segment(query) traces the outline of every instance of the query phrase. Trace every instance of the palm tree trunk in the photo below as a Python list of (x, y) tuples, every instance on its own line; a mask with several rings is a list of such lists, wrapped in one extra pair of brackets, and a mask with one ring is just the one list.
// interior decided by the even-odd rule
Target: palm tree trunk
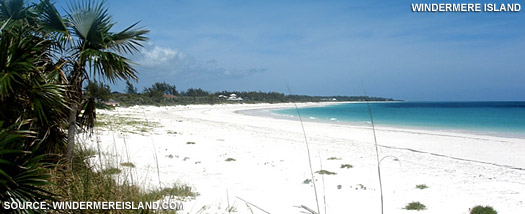
[(69, 115), (68, 124), (68, 141), (67, 145), (66, 160), (71, 162), (72, 158), (75, 145), (76, 133), (76, 124), (78, 108), (76, 104), (73, 104), (70, 111)]

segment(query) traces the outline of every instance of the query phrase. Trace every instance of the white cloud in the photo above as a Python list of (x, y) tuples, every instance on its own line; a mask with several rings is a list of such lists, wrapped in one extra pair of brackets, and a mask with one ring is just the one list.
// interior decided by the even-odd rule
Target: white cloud
[(141, 51), (141, 56), (138, 62), (141, 66), (150, 67), (160, 66), (165, 65), (180, 58), (185, 58), (185, 55), (176, 50), (168, 48), (165, 48), (157, 46), (153, 46), (152, 48), (143, 48)]
[(134, 58), (139, 65), (138, 70), (145, 75), (158, 79), (159, 75), (163, 78), (172, 78), (181, 79), (187, 82), (196, 80), (209, 79), (218, 79), (239, 78), (252, 75), (258, 73), (263, 72), (267, 69), (257, 68), (238, 68), (234, 66), (222, 66), (214, 59), (205, 61), (197, 59), (196, 57), (183, 53), (179, 50), (166, 47), (162, 47), (150, 44), (142, 49)]

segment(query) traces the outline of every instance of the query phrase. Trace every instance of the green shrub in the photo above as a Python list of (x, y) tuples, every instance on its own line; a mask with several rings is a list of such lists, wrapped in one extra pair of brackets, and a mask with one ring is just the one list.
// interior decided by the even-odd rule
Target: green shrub
[(111, 167), (112, 168), (108, 168), (101, 171), (102, 174), (107, 175), (112, 175), (121, 173), (121, 170), (117, 168)]
[(320, 171), (316, 171), (316, 173), (323, 175), (336, 175), (337, 173), (325, 170), (318, 170)]
[(303, 182), (303, 184), (309, 184), (313, 181), (310, 179), (305, 179)]
[(119, 165), (126, 167), (135, 168), (135, 165), (133, 163), (129, 162), (124, 162)]
[(473, 207), (470, 212), (470, 214), (497, 214), (498, 212), (491, 207), (489, 206), (482, 206), (478, 205), (478, 206)]
[(422, 210), (426, 210), (426, 206), (423, 204), (419, 202), (412, 202), (408, 204), (407, 204), (404, 209), (409, 210), (415, 210), (419, 211)]
[(331, 157), (326, 160), (341, 160), (341, 158), (333, 157)]
[(236, 159), (232, 158), (228, 158), (224, 160), (228, 162), (232, 161), (236, 161)]
[(341, 164), (341, 167), (339, 168), (352, 168), (354, 167), (350, 164)]
[(416, 188), (419, 189), (424, 189), (428, 188), (428, 186), (424, 184), (423, 184), (416, 185)]
[(192, 187), (184, 184), (182, 185), (178, 184), (174, 184), (174, 186), (170, 188), (164, 188), (159, 191), (155, 191), (148, 193), (149, 197), (158, 200), (164, 198), (162, 197), (171, 196), (176, 196), (182, 198), (187, 198), (185, 197), (194, 198), (199, 195), (199, 193), (195, 191), (194, 191)]

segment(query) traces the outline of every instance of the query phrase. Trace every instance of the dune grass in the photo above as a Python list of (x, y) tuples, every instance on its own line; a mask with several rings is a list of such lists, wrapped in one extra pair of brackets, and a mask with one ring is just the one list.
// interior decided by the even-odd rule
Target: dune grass
[[(193, 188), (184, 184), (174, 184), (170, 187), (156, 190), (146, 190), (128, 181), (127, 177), (129, 174), (124, 173), (120, 168), (110, 166), (97, 172), (98, 171), (92, 170), (96, 167), (87, 160), (93, 156), (94, 149), (77, 149), (71, 164), (63, 161), (48, 169), (46, 173), (50, 175), (50, 182), (54, 185), (46, 185), (45, 190), (55, 195), (56, 201), (108, 201), (143, 202), (153, 202), (161, 200), (182, 200), (193, 199), (200, 194)], [(111, 213), (174, 213), (176, 210), (167, 210), (161, 211), (155, 210), (143, 210), (139, 212), (136, 210), (112, 210)], [(82, 213), (108, 213), (109, 210), (82, 210)], [(120, 166), (134, 167), (133, 163), (125, 162)], [(119, 179), (114, 178), (118, 175)]]

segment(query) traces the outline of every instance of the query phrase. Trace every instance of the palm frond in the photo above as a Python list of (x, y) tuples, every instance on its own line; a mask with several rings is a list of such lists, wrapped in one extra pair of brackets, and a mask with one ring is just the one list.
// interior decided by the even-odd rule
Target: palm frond
[(132, 66), (132, 61), (122, 56), (112, 52), (108, 51), (103, 51), (91, 49), (87, 49), (82, 53), (81, 58), (87, 60), (87, 63), (91, 66), (94, 77), (98, 75), (101, 77), (108, 80), (113, 83), (118, 79), (137, 79), (136, 70)]
[(96, 107), (95, 98), (91, 97), (87, 99), (81, 104), (82, 108), (82, 114), (79, 120), (78, 121), (80, 127), (86, 127), (91, 132), (95, 124), (96, 118)]
[(83, 46), (97, 49), (104, 48), (104, 42), (108, 32), (113, 27), (114, 23), (111, 22), (111, 17), (108, 13), (108, 9), (105, 5), (105, 1), (98, 2), (90, 0), (85, 1), (78, 1), (69, 5), (69, 12), (67, 16), (74, 34), (80, 38), (83, 42)]
[(45, 30), (51, 35), (54, 40), (59, 42), (64, 45), (65, 42), (72, 40), (72, 37), (66, 25), (66, 21), (62, 18), (54, 5), (48, 0), (42, 0), (38, 6), (39, 13), (40, 23)]
[(136, 29), (132, 29), (140, 22), (138, 22), (118, 33), (111, 33), (109, 36), (109, 44), (108, 48), (109, 48), (118, 52), (124, 53), (131, 54), (138, 51), (138, 47), (142, 47), (143, 46), (141, 42), (147, 41), (147, 37), (145, 35), (150, 31), (145, 29), (140, 28)]
[(21, 19), (25, 17), (25, 13), (27, 10), (24, 6), (24, 1), (22, 0), (4, 0), (0, 2), (0, 18), (5, 19), (12, 18), (10, 19), (16, 20)]
[(0, 120), (0, 151), (4, 151), (0, 155), (0, 177), (2, 178), (0, 184), (0, 201), (9, 201), (13, 200), (22, 202), (29, 201), (41, 201), (47, 199), (51, 199), (51, 194), (38, 187), (49, 184), (48, 180), (49, 176), (43, 173), (44, 169), (43, 165), (40, 161), (46, 156), (41, 155), (35, 156), (31, 147), (27, 147), (23, 142), (35, 137), (36, 133), (25, 130), (19, 130), (18, 127), (23, 126), (30, 121), (23, 121), (12, 125), (8, 127), (3, 127), (4, 122)]

